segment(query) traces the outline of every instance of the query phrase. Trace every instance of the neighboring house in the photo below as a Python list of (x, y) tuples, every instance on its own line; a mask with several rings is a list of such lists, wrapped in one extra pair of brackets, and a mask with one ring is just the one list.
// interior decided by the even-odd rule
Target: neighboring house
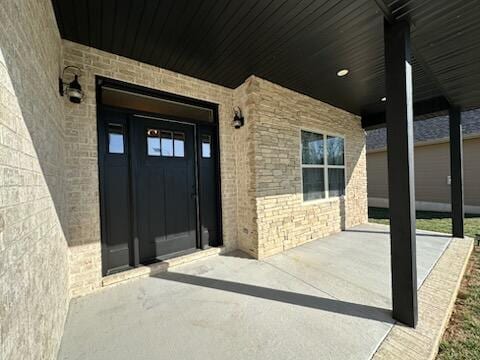
[[(449, 137), (449, 125), (448, 116), (441, 116), (435, 118), (414, 122), (415, 149), (414, 153), (415, 175), (415, 189), (416, 205), (418, 210), (441, 211), (450, 211), (450, 160)], [(465, 111), (462, 115), (464, 167), (464, 189), (465, 209), (466, 213), (480, 213), (480, 110)], [(386, 132), (385, 128), (367, 131), (367, 163), (368, 185), (368, 200), (369, 206), (380, 207), (388, 207), (388, 188), (387, 165)]]

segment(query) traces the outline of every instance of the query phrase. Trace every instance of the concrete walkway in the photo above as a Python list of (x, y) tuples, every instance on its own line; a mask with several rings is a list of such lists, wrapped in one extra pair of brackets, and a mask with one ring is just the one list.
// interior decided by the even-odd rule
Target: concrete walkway
[[(362, 225), (335, 235), (312, 242), (261, 261), (257, 261), (234, 254), (230, 256), (216, 256), (173, 268), (169, 272), (120, 285), (72, 301), (60, 352), (59, 359), (273, 359), (369, 359), (392, 327), (390, 287), (390, 257), (388, 228), (380, 225)], [(418, 279), (420, 285), (450, 242), (450, 238), (419, 230), (417, 240)]]

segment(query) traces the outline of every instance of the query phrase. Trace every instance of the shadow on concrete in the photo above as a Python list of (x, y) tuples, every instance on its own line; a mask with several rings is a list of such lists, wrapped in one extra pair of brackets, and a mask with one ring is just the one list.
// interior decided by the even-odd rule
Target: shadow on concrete
[[(348, 230), (343, 230), (343, 232), (363, 233), (380, 234), (388, 234), (389, 236), (390, 232), (388, 231), (374, 231), (362, 230), (350, 229), (346, 229)], [(416, 236), (436, 237), (445, 238), (451, 237), (452, 236), (448, 234), (442, 235), (438, 234), (422, 233), (418, 233), (417, 231)]]
[(197, 286), (236, 293), (249, 296), (305, 307), (366, 319), (392, 324), (396, 321), (392, 320), (391, 310), (372, 306), (359, 304), (333, 299), (275, 289), (253, 285), (198, 276), (173, 272), (166, 272), (152, 276), (156, 278)]
[(255, 260), (255, 258), (249, 254), (247, 254), (247, 253), (237, 249), (232, 251), (220, 254), (220, 256), (231, 257), (245, 259)]

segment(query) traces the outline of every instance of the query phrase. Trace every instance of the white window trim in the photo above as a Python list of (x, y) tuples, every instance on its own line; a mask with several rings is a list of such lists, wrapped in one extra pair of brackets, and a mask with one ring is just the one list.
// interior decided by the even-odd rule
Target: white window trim
[[(300, 128), (299, 133), (300, 145), (299, 143), (300, 159), (300, 176), (302, 200), (302, 203), (309, 205), (317, 203), (333, 201), (345, 198), (347, 187), (347, 183), (346, 181), (347, 177), (346, 154), (347, 144), (345, 136), (340, 134), (324, 131), (318, 129)], [(324, 165), (308, 164), (303, 164), (302, 141), (302, 131), (312, 133), (323, 136), (324, 146)], [(325, 198), (306, 200), (304, 199), (303, 182), (303, 168), (319, 168), (324, 170), (324, 182)], [(344, 142), (344, 165), (328, 165), (327, 160), (327, 136), (341, 137)], [(338, 196), (330, 196), (329, 189), (328, 169), (335, 169), (335, 168), (344, 170), (344, 195)]]

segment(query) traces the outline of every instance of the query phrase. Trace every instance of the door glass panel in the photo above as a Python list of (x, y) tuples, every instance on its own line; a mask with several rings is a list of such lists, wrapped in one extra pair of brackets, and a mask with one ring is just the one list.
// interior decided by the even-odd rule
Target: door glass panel
[(155, 129), (148, 129), (147, 132), (147, 154), (150, 156), (159, 156), (161, 155), (160, 148), (160, 144), (159, 131)]
[(174, 152), (173, 149), (173, 143), (172, 132), (163, 130), (160, 132), (161, 144), (161, 155), (164, 157), (172, 157)]
[(123, 125), (121, 124), (115, 124), (109, 123), (108, 128), (109, 152), (109, 153), (114, 154), (123, 154), (124, 152), (124, 136)]
[(202, 149), (202, 158), (211, 158), (211, 137), (208, 135), (202, 135), (201, 142), (202, 146), (201, 151)]
[(174, 135), (174, 156), (177, 157), (184, 157), (184, 151), (185, 137), (184, 133), (180, 132), (175, 132)]

